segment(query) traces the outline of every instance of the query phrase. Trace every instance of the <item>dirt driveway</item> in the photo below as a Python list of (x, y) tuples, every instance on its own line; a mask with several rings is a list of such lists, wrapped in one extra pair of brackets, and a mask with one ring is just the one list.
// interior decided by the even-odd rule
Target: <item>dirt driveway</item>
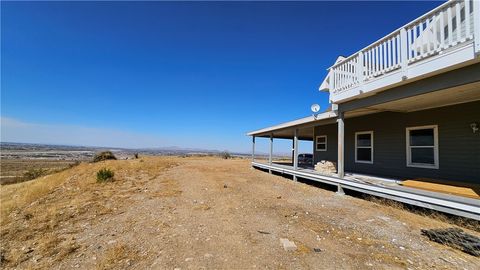
[[(116, 185), (109, 196), (101, 196), (94, 200), (104, 199), (103, 207), (108, 209), (101, 212), (91, 210), (79, 211), (72, 218), (62, 219), (53, 226), (58, 238), (63, 239), (56, 245), (70, 247), (68, 251), (48, 253), (48, 249), (41, 249), (37, 246), (41, 241), (24, 219), (24, 213), (40, 210), (31, 206), (16, 211), (12, 222), (2, 226), (2, 239), (6, 239), (3, 252), (7, 261), (6, 267), (105, 269), (113, 268), (146, 269), (376, 269), (480, 269), (479, 259), (459, 251), (430, 242), (420, 235), (420, 228), (443, 228), (451, 225), (394, 208), (347, 196), (338, 196), (333, 192), (283, 178), (250, 168), (248, 160), (224, 160), (217, 158), (168, 158), (172, 164), (156, 174), (147, 169), (135, 168), (135, 174), (126, 167), (115, 182), (96, 188), (97, 193), (106, 185)], [(279, 238), (286, 238), (296, 243), (297, 251), (285, 251)], [(64, 196), (61, 189), (57, 189), (47, 195), (54, 201)], [(21, 237), (14, 237), (13, 233), (31, 233), (23, 242)], [(150, 158), (142, 167), (166, 158)], [(12, 256), (17, 252), (28, 254), (19, 259)], [(80, 191), (70, 196), (70, 201), (76, 196), (86, 196)], [(37, 219), (36, 223), (51, 221)], [(23, 228), (14, 230), (14, 226)], [(65, 206), (65, 211), (72, 206)]]

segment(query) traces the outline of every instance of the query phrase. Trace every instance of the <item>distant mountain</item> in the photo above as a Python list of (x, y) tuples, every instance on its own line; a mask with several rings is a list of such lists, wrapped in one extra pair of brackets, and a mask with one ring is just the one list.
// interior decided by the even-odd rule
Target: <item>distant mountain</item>
[[(200, 153), (206, 153), (210, 154), (219, 153), (223, 151), (217, 150), (206, 149), (198, 148), (184, 148), (176, 146), (159, 147), (139, 148), (106, 147), (94, 146), (86, 146), (64, 145), (57, 145), (34, 143), (3, 142), (0, 142), (0, 148), (4, 151), (10, 150), (11, 151), (90, 151), (94, 152), (106, 150), (117, 152), (133, 153), (164, 154), (177, 154)], [(242, 155), (246, 155), (246, 153), (230, 153), (233, 154)]]
[[(14, 152), (23, 151), (84, 151), (95, 152), (109, 150), (118, 153), (122, 152), (128, 154), (137, 153), (141, 153), (154, 155), (177, 154), (214, 154), (224, 152), (220, 150), (216, 150), (199, 148), (184, 148), (176, 146), (155, 147), (141, 148), (133, 148), (111, 147), (89, 146), (61, 145), (57, 145), (34, 143), (3, 142), (2, 142), (0, 142), (0, 149), (5, 152), (16, 151)], [(246, 156), (251, 155), (251, 153), (245, 152), (230, 152), (231, 155)], [(268, 153), (256, 151), (256, 156), (268, 156)], [(275, 153), (275, 156), (290, 156), (290, 153)]]
[(154, 147), (144, 148), (130, 149), (133, 150), (137, 150), (158, 151), (186, 151), (203, 152), (216, 153), (221, 152), (223, 151), (207, 149), (197, 148), (184, 148), (176, 146), (168, 146), (166, 147)]

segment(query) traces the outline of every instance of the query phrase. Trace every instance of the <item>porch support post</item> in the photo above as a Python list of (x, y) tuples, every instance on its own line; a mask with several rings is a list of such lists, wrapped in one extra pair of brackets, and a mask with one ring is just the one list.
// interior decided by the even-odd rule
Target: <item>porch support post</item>
[[(295, 171), (298, 169), (298, 129), (295, 129), (294, 132), (294, 145), (293, 150), (294, 155), (293, 162), (293, 167)], [(294, 175), (293, 177), (294, 181), (297, 181), (297, 177)]]
[(271, 134), (270, 137), (270, 144), (269, 159), (269, 163), (271, 166), (272, 162), (273, 146), (273, 134)]
[[(270, 144), (269, 159), (269, 164), (272, 165), (272, 163), (273, 157), (272, 159), (273, 153), (273, 134), (271, 134), (270, 137)], [(269, 169), (269, 173), (272, 173), (271, 169)]]
[[(337, 119), (338, 125), (338, 154), (337, 167), (337, 171), (339, 178), (343, 178), (344, 176), (344, 113), (339, 111), (338, 116), (338, 121)], [(344, 194), (342, 188), (340, 184), (338, 184), (338, 188), (337, 193), (340, 194)]]
[(339, 177), (342, 178), (344, 177), (344, 114), (343, 112), (339, 112), (338, 118), (337, 123), (338, 121), (338, 153), (337, 168), (337, 172)]
[(294, 153), (295, 141), (296, 140), (292, 139), (292, 143), (291, 156), (292, 165), (293, 167), (294, 159)]
[(251, 158), (253, 163), (255, 160), (255, 136), (252, 136), (252, 156)]

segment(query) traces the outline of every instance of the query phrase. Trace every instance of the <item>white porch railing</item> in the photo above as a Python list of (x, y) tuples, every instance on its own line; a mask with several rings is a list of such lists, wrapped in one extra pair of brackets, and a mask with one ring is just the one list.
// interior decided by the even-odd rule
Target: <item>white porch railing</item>
[(480, 39), (479, 35), (480, 29), (480, 2), (475, 0), (462, 0), (460, 1), (449, 1), (368, 46), (331, 67), (329, 75), (329, 89), (332, 94), (337, 94), (365, 83), (396, 70), (406, 70), (412, 64), (432, 56), (437, 55), (450, 48), (475, 40), (475, 51), (480, 53)]

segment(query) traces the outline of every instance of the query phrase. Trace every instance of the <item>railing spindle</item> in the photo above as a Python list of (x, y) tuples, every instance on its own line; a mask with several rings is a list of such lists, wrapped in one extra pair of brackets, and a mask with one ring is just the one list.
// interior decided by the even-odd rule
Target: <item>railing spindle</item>
[(432, 18), (432, 44), (431, 53), (434, 53), (438, 46), (437, 34), (438, 30), (437, 28), (438, 28), (437, 24), (438, 14), (434, 14)]
[(432, 53), (434, 49), (435, 37), (435, 23), (434, 21), (435, 17), (434, 15), (430, 17), (428, 21), (429, 29), (429, 33), (428, 50), (427, 48), (428, 54), (430, 54)]
[(415, 59), (417, 55), (417, 51), (414, 44), (416, 40), (417, 29), (417, 25), (415, 24), (412, 29), (412, 34), (411, 39), (409, 45), (411, 49), (412, 53), (412, 60), (414, 60)]
[(470, 39), (471, 39), (470, 26), (470, 0), (465, 0), (464, 3), (465, 24), (465, 36), (467, 40)]
[(445, 26), (444, 17), (444, 13), (443, 11), (440, 15), (440, 48), (444, 48), (445, 46)]
[[(410, 28), (409, 27), (406, 31), (405, 37), (402, 36), (400, 37), (398, 46), (400, 50), (398, 56), (399, 54), (399, 63), (403, 62), (402, 61), (400, 57), (402, 52), (401, 51), (403, 45), (401, 44), (405, 42), (406, 44), (407, 53), (405, 56), (409, 61), (412, 57), (412, 51), (411, 47), (412, 41), (412, 29)], [(405, 40), (402, 39), (405, 38)]]
[(397, 65), (399, 65), (400, 61), (400, 54), (401, 56), (400, 49), (400, 44), (399, 46), (400, 40), (400, 36), (397, 36), (395, 40), (395, 43), (394, 43), (396, 50), (397, 54), (396, 52), (395, 63)]
[(387, 71), (390, 68), (391, 64), (391, 46), (390, 48), (391, 39), (388, 39), (386, 42), (385, 47), (386, 45), (386, 59), (385, 59)]
[(461, 10), (460, 3), (461, 2), (457, 1), (455, 6), (456, 12), (456, 42), (454, 43), (458, 43), (461, 42)]
[(372, 54), (372, 50), (370, 50), (372, 49), (368, 50), (368, 78), (372, 77), (373, 73), (373, 65)]
[(453, 43), (453, 34), (452, 17), (452, 8), (450, 5), (447, 10), (447, 17), (448, 35), (448, 46), (451, 46)]
[(477, 55), (480, 55), (480, 1), (472, 1), (472, 9), (474, 17), (473, 18), (473, 32), (474, 46), (474, 50)]
[(424, 57), (428, 54), (428, 19), (426, 19), (422, 24), (421, 22), (421, 26), (423, 29), (421, 33), (421, 56)]
[(339, 74), (339, 87), (337, 88), (342, 89), (344, 88), (343, 78), (344, 80), (344, 65), (343, 63), (340, 67)]
[(388, 43), (389, 41), (388, 40), (383, 44), (384, 54), (384, 73), (388, 68)]

